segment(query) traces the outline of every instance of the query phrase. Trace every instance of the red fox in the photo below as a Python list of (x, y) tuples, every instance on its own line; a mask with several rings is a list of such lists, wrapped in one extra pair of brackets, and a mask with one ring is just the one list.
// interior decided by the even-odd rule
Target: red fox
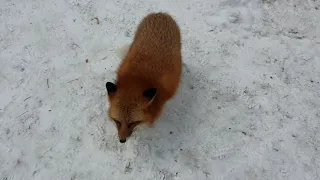
[(121, 63), (117, 71), (116, 83), (106, 82), (106, 88), (108, 93), (109, 107), (108, 113), (110, 120), (116, 124), (120, 143), (124, 143), (138, 125), (145, 124), (151, 126), (161, 114), (165, 103), (175, 95), (180, 83), (182, 67), (181, 42), (180, 31), (179, 26), (169, 14), (165, 13), (151, 13), (144, 17), (139, 24), (132, 43), (127, 49), (122, 51), (127, 54), (125, 54)]

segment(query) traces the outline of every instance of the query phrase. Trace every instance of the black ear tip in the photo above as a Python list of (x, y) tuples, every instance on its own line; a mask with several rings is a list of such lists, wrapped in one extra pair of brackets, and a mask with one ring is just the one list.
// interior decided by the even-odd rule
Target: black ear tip
[(151, 88), (149, 89), (148, 89), (143, 92), (143, 96), (148, 97), (146, 98), (152, 99), (156, 94), (157, 93), (157, 89), (155, 88)]
[(111, 82), (107, 82), (106, 84), (106, 88), (109, 93), (114, 92), (117, 90), (116, 85), (115, 84)]

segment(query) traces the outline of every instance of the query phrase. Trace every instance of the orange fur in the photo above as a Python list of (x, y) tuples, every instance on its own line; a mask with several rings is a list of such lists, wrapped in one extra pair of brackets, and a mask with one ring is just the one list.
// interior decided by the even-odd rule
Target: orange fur
[(161, 115), (165, 103), (174, 96), (179, 86), (180, 82), (182, 66), (181, 53), (181, 44), (180, 29), (174, 20), (169, 14), (163, 13), (150, 13), (140, 23), (138, 27), (133, 41), (127, 53), (119, 66), (117, 73), (117, 79), (114, 85), (112, 82), (106, 85), (108, 92), (110, 107), (108, 112), (111, 120), (116, 121), (120, 142), (124, 142), (129, 137), (136, 126), (142, 123), (152, 125), (157, 118)]

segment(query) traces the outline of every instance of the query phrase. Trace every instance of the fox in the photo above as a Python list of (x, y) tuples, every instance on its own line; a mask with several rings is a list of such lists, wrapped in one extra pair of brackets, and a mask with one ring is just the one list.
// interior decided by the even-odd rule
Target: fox
[(139, 23), (133, 38), (132, 43), (117, 50), (117, 55), (122, 58), (121, 62), (116, 72), (116, 78), (115, 82), (108, 81), (106, 84), (107, 93), (109, 104), (108, 114), (109, 120), (114, 122), (118, 132), (118, 136), (120, 143), (125, 143), (135, 129), (139, 126), (146, 125), (150, 128), (163, 112), (164, 107), (168, 101), (175, 96), (180, 85), (182, 69), (181, 38), (181, 32), (178, 24), (169, 13), (162, 12), (154, 12), (146, 15)]

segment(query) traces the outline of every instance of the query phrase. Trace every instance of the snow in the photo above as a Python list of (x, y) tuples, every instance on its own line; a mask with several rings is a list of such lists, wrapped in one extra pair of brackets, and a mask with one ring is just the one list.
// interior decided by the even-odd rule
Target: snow
[[(196, 179), (255, 180), (311, 180), (320, 179), (320, 0), (263, 0), (169, 1), (155, 0), (151, 1), (133, 0), (122, 1), (82, 0), (34, 0), (30, 1), (14, 0), (2, 0), (0, 10), (0, 180), (41, 179), (109, 179), (192, 180)], [(182, 31), (184, 71), (182, 83), (177, 96), (168, 103), (162, 116), (152, 128), (140, 127), (126, 143), (120, 145), (114, 125), (107, 118), (108, 103), (105, 82), (115, 79), (115, 71), (120, 62), (118, 55), (120, 47), (131, 42), (137, 24), (148, 12), (168, 11), (177, 21)], [(98, 25), (95, 16), (100, 20)]]

